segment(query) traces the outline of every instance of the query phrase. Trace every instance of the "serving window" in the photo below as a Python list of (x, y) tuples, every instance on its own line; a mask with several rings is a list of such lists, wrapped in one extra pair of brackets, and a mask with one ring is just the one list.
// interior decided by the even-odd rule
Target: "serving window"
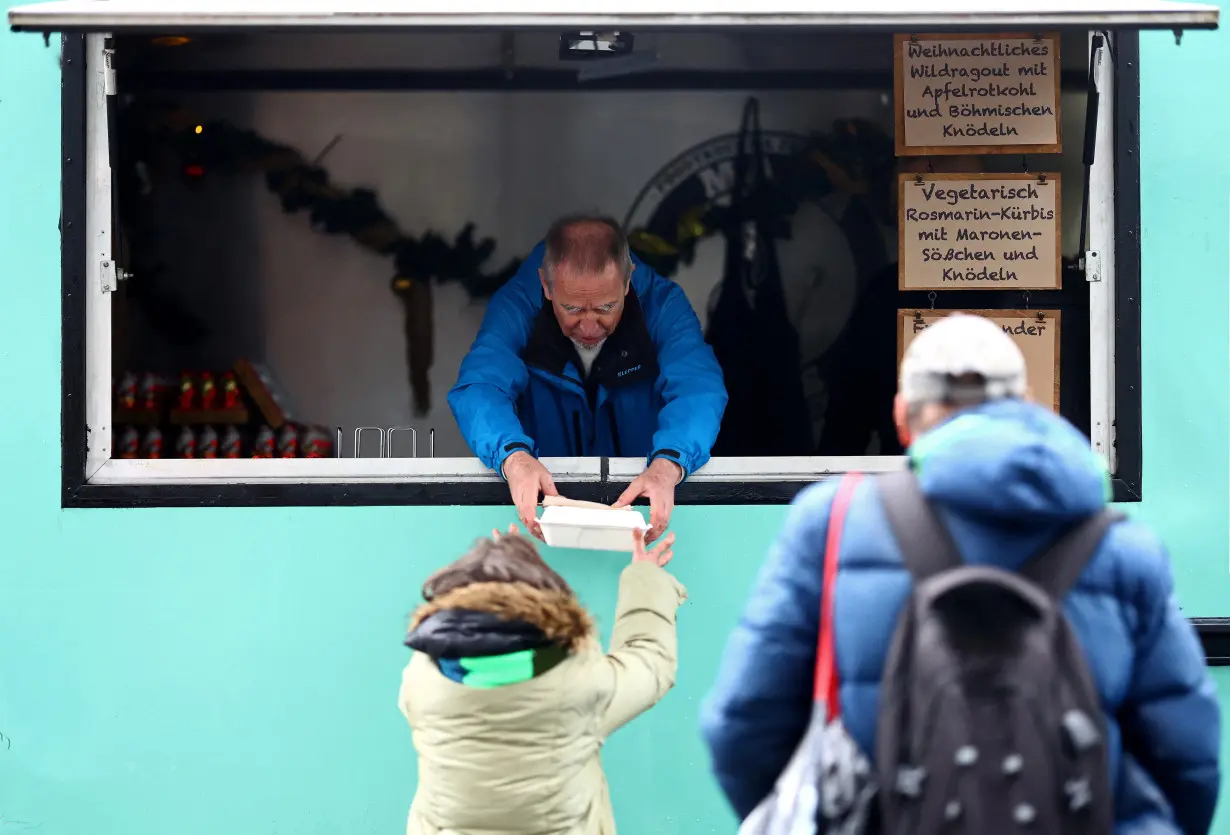
[[(1107, 458), (1120, 500), (1140, 498), (1139, 366), (1139, 189), (1134, 134), (1137, 83), (1136, 32), (1062, 28), (1022, 32), (898, 31), (890, 26), (686, 26), (643, 20), (635, 29), (569, 25), (373, 28), (207, 26), (166, 20), (107, 20), (108, 30), (64, 35), (64, 479), (66, 505), (507, 502), (507, 487), (472, 456), (445, 398), (484, 315), (486, 301), (541, 239), (553, 218), (596, 209), (621, 220), (639, 261), (680, 284), (723, 363), (731, 400), (713, 459), (679, 488), (679, 502), (777, 502), (826, 473), (902, 467), (902, 451), (890, 429), (896, 367), (905, 344), (939, 314), (960, 308), (1000, 322), (1025, 351), (1034, 395), (1089, 434), (1093, 448)], [(734, 245), (724, 219), (755, 191), (759, 223), (771, 226), (775, 269), (732, 288), (728, 255)], [(566, 496), (611, 501), (644, 466), (644, 459), (557, 459), (546, 462)], [(28, 28), (103, 29), (103, 23), (10, 20)]]

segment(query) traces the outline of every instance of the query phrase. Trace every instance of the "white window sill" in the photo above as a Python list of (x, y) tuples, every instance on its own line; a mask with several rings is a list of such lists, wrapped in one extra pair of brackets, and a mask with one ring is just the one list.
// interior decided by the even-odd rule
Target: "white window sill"
[[(502, 479), (475, 458), (357, 458), (273, 459), (149, 460), (110, 459), (88, 481), (92, 485), (246, 484), (499, 483)], [(688, 479), (695, 483), (718, 482), (809, 482), (831, 475), (852, 471), (872, 473), (903, 469), (906, 458), (885, 456), (828, 457), (715, 458)], [(592, 458), (550, 458), (542, 460), (557, 483), (597, 483), (601, 481), (601, 459)], [(609, 480), (630, 481), (643, 471), (646, 463), (640, 458), (609, 459)]]
[[(279, 484), (342, 483), (500, 483), (502, 478), (475, 458), (351, 458), (275, 459), (231, 459), (185, 460), (181, 459), (135, 460), (110, 459), (88, 480), (91, 485), (171, 484), (223, 484), (246, 483)], [(557, 482), (599, 482), (601, 478), (600, 460), (596, 458), (555, 458), (543, 460)]]
[[(907, 458), (898, 456), (793, 456), (789, 457), (729, 457), (713, 458), (689, 477), (688, 482), (804, 482), (817, 480), (826, 476), (854, 471), (869, 473), (894, 471), (905, 468)], [(638, 458), (609, 459), (609, 473), (612, 481), (631, 480), (645, 469), (645, 460)]]

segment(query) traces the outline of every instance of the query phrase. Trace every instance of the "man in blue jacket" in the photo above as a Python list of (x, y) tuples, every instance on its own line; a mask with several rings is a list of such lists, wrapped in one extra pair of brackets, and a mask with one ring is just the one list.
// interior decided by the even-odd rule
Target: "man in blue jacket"
[[(1025, 364), (1013, 341), (991, 323), (978, 317), (952, 316), (930, 326), (912, 342), (901, 367), (894, 419), (922, 490), (935, 505), (967, 563), (1016, 568), (1074, 522), (1103, 509), (1108, 485), (1104, 468), (1075, 427), (1045, 409), (1025, 402)], [(1125, 520), (1112, 526), (1063, 606), (1086, 655), (1108, 719), (1116, 832), (1204, 835), (1210, 827), (1219, 789), (1220, 715), (1197, 635), (1176, 604), (1169, 558), (1160, 542), (1140, 523)], [(769, 792), (807, 728), (817, 644), (825, 538), (837, 481), (833, 479), (809, 488), (796, 499), (758, 577), (740, 621), (728, 642), (717, 681), (702, 707), (702, 726), (718, 781), (740, 819), (747, 816)], [(872, 480), (864, 479), (856, 488), (845, 518), (834, 598), (834, 635), (843, 722), (864, 753), (873, 759), (881, 679), (891, 636), (912, 585)], [(949, 406), (953, 383), (975, 388), (980, 404), (962, 408)]]
[(551, 476), (538, 457), (644, 457), (648, 465), (616, 502), (621, 507), (644, 495), (651, 502), (649, 541), (661, 534), (669, 522), (676, 484), (707, 462), (727, 401), (721, 369), (705, 339), (698, 319), (679, 285), (652, 272), (631, 256), (626, 237), (615, 220), (599, 216), (574, 216), (557, 221), (510, 281), (490, 301), (480, 329), (447, 400), (473, 454), (505, 477), (522, 522), (537, 536), (542, 536), (535, 517), (540, 495), (558, 495)]

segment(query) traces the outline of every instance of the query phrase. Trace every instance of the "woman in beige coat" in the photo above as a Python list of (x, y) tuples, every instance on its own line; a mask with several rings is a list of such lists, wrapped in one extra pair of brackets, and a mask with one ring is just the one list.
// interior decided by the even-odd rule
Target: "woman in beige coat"
[(479, 541), (469, 553), (429, 578), (423, 589), (424, 604), (413, 615), (405, 643), (415, 651), (403, 674), (399, 703), (412, 729), (419, 764), (418, 785), (409, 816), (407, 835), (615, 835), (614, 819), (599, 753), (603, 741), (614, 731), (657, 703), (674, 684), (677, 669), (676, 610), (685, 598), (685, 589), (662, 568), (672, 557), (673, 534), (648, 552), (638, 537), (631, 564), (622, 571), (609, 652), (602, 652), (593, 621), (564, 580), (543, 561), (531, 541), (519, 535), (515, 526), (505, 535)]

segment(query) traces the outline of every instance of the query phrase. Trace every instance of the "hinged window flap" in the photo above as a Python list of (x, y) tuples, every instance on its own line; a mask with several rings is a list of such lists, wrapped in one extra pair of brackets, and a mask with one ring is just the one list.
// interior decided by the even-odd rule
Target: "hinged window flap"
[(114, 192), (112, 186), (112, 134), (107, 106), (115, 100), (114, 71), (111, 51), (103, 34), (91, 34), (86, 37), (85, 77), (86, 189), (86, 308), (85, 312), (86, 376), (86, 481), (92, 478), (110, 460), (112, 444), (112, 307), (110, 294), (116, 291), (122, 272), (113, 252), (113, 233), (115, 221)]
[(570, 29), (606, 26), (651, 28), (784, 27), (880, 29), (897, 31), (970, 30), (1149, 28), (1172, 29), (1217, 28), (1219, 11), (1217, 5), (1159, 0), (862, 0), (576, 0), (349, 0), (182, 0), (59, 0), (11, 8), (8, 21), (13, 29), (33, 31), (167, 31), (276, 29), (280, 30), (470, 28), (547, 28)]
[(1116, 273), (1115, 76), (1113, 64), (1116, 43), (1113, 36), (1093, 32), (1090, 36), (1090, 83), (1096, 105), (1087, 116), (1093, 123), (1087, 133), (1084, 154), (1086, 169), (1086, 209), (1081, 238), (1086, 279), (1089, 283), (1090, 429), (1092, 448), (1105, 460), (1112, 476), (1117, 473), (1118, 464), (1115, 446), (1116, 404), (1115, 399)]

